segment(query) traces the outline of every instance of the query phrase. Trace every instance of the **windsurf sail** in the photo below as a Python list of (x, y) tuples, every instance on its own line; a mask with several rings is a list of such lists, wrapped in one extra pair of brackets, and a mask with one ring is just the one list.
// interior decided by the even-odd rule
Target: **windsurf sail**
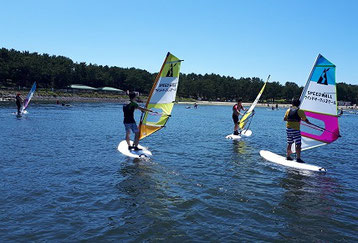
[(307, 82), (300, 98), (301, 103), (300, 108), (304, 111), (306, 116), (310, 122), (317, 125), (310, 125), (304, 122), (300, 122), (303, 125), (301, 131), (302, 141), (301, 150), (306, 150), (331, 143), (340, 138), (337, 110), (337, 102), (336, 79), (335, 74), (336, 66), (320, 54), (319, 54), (316, 60)]
[(139, 127), (140, 133), (139, 139), (142, 139), (159, 130), (164, 127), (168, 120), (171, 115), (178, 87), (179, 76), (180, 70), (180, 66), (182, 61), (170, 53), (168, 52), (160, 71), (157, 76), (151, 90), (145, 107), (155, 112), (146, 112), (142, 114)]
[(270, 78), (270, 74), (260, 91), (256, 98), (249, 108), (242, 117), (239, 123), (239, 126), (241, 130), (244, 129), (251, 117), (252, 119), (253, 115), (253, 111), (259, 100), (264, 90), (267, 83)]
[(34, 85), (33, 83), (32, 87), (27, 96), (24, 100), (23, 105), (21, 109), (21, 112), (23, 112), (28, 106), (35, 92), (36, 88), (36, 82), (34, 82)]

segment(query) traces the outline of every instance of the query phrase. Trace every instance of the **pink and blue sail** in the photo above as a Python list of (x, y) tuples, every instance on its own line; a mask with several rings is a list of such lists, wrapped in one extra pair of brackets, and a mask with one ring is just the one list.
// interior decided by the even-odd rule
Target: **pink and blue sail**
[(36, 88), (36, 82), (34, 82), (34, 85), (33, 83), (32, 87), (27, 96), (24, 100), (23, 106), (21, 110), (21, 112), (25, 111), (29, 104), (35, 92)]
[(300, 98), (301, 104), (300, 109), (304, 110), (306, 117), (314, 124), (320, 123), (318, 125), (309, 125), (304, 122), (300, 123), (306, 126), (301, 130), (302, 140), (302, 150), (305, 150), (332, 143), (340, 137), (337, 111), (337, 100), (336, 81), (335, 74), (336, 66), (321, 55), (319, 54), (316, 60), (308, 80)]

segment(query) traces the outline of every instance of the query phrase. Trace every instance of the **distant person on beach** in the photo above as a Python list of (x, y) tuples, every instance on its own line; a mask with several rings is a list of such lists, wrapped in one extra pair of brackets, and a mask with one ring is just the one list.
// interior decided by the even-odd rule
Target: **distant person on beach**
[(19, 115), (21, 114), (21, 110), (20, 112), (21, 107), (23, 104), (23, 100), (20, 95), (20, 94), (19, 92), (16, 96), (17, 113)]
[[(129, 99), (130, 99), (129, 103), (123, 106), (124, 117), (124, 121), (123, 122), (125, 127), (126, 133), (126, 141), (128, 145), (128, 150), (141, 150), (138, 148), (139, 138), (139, 131), (138, 127), (134, 118), (134, 113), (135, 109), (139, 109), (142, 112), (152, 112), (154, 111), (150, 110), (141, 107), (135, 102), (136, 94), (130, 91), (129, 95)], [(134, 134), (135, 132), (135, 137), (134, 142), (132, 147), (130, 144), (130, 138), (131, 130)]]
[(284, 121), (286, 121), (287, 144), (287, 155), (286, 159), (289, 160), (293, 160), (290, 155), (292, 154), (292, 152), (291, 148), (293, 143), (295, 143), (296, 153), (296, 161), (301, 163), (305, 163), (301, 159), (301, 142), (300, 121), (302, 120), (309, 124), (311, 124), (306, 117), (304, 111), (299, 109), (300, 102), (297, 98), (292, 101), (292, 106), (287, 110), (284, 117)]
[(276, 104), (276, 109), (278, 109), (278, 104)]
[(194, 105), (195, 110), (198, 106), (196, 102), (195, 101)]
[(235, 135), (239, 135), (238, 129), (239, 127), (238, 123), (239, 121), (239, 115), (243, 115), (244, 114), (240, 113), (241, 110), (246, 111), (242, 105), (242, 100), (240, 97), (237, 101), (237, 105), (236, 103), (233, 107), (233, 112), (232, 117), (234, 124), (234, 130), (233, 134)]

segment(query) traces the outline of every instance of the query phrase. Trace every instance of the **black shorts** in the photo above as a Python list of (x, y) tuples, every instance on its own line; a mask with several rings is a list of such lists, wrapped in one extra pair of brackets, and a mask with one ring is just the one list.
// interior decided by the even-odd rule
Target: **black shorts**
[(232, 117), (233, 120), (235, 124), (237, 124), (239, 120), (237, 115), (233, 114)]

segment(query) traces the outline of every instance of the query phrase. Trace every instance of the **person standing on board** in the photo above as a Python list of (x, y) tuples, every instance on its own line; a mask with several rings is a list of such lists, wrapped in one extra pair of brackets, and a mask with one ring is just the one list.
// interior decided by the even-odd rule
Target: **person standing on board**
[[(124, 121), (123, 122), (125, 127), (126, 133), (126, 141), (128, 145), (128, 150), (134, 149), (135, 150), (141, 150), (138, 148), (139, 138), (139, 131), (138, 127), (134, 118), (134, 113), (135, 109), (138, 109), (143, 112), (152, 112), (152, 111), (145, 108), (140, 107), (134, 100), (136, 96), (137, 95), (133, 92), (132, 91), (129, 95), (130, 102), (127, 104), (123, 106), (124, 117)], [(135, 132), (135, 137), (134, 142), (132, 147), (130, 144), (130, 136), (131, 130), (134, 134)]]
[(20, 110), (23, 103), (23, 101), (20, 95), (20, 93), (17, 93), (16, 98), (17, 112), (18, 116), (19, 114), (20, 116), (21, 112)]
[(301, 142), (300, 121), (302, 120), (306, 122), (307, 124), (311, 124), (306, 117), (304, 111), (299, 109), (300, 101), (296, 99), (295, 98), (292, 102), (292, 106), (287, 110), (284, 117), (284, 121), (286, 121), (287, 144), (287, 155), (286, 159), (289, 160), (293, 160), (290, 155), (292, 154), (292, 152), (291, 148), (293, 143), (295, 143), (296, 153), (296, 161), (301, 163), (305, 163), (301, 159)]
[(340, 108), (340, 112), (338, 116), (339, 116), (339, 117), (343, 115), (343, 108)]
[(233, 107), (233, 112), (232, 117), (234, 124), (234, 130), (233, 134), (235, 135), (239, 135), (238, 129), (239, 125), (238, 123), (239, 121), (239, 115), (243, 115), (244, 114), (240, 113), (240, 110), (246, 111), (242, 105), (242, 100), (240, 97), (237, 101), (237, 105), (236, 103)]

